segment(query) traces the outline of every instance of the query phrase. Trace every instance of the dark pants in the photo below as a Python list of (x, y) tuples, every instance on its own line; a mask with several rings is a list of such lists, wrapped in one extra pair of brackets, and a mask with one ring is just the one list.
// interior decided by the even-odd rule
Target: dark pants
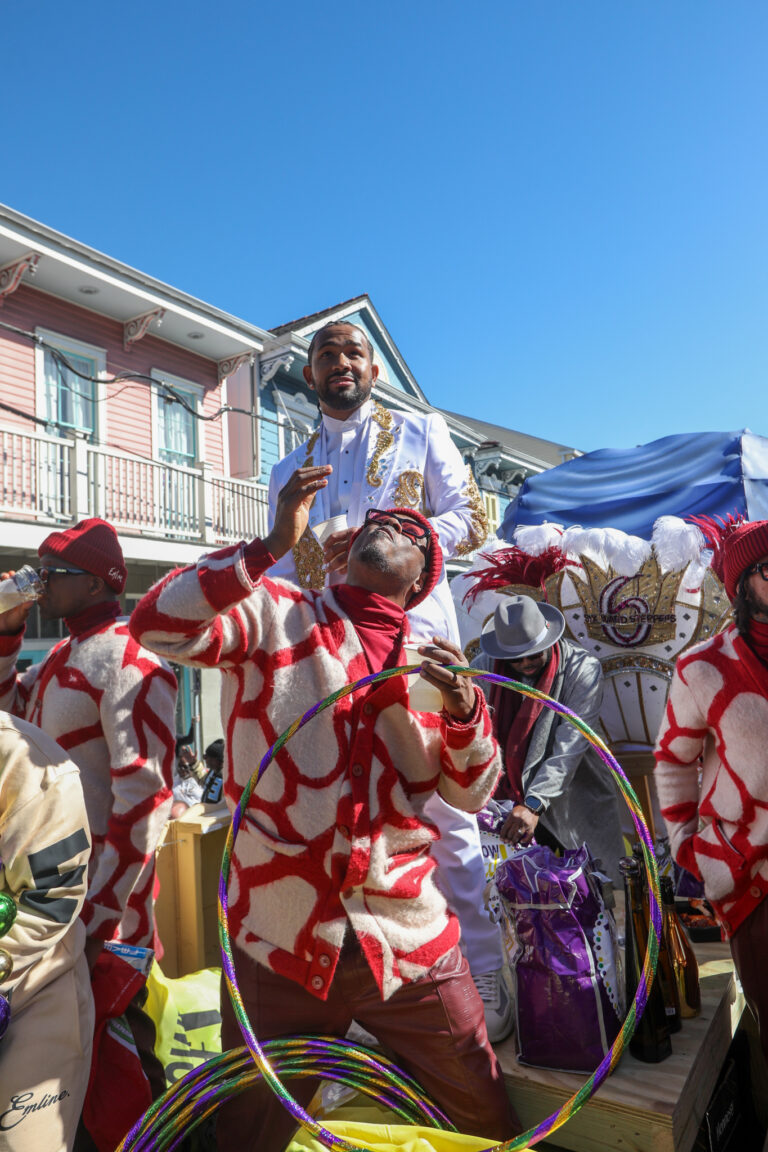
[(762, 1049), (768, 1066), (768, 981), (765, 956), (768, 951), (768, 898), (764, 898), (730, 938), (730, 945), (735, 967), (742, 985), (746, 999), (757, 1020)]
[[(385, 1001), (357, 944), (344, 949), (326, 1002), (315, 998), (299, 985), (255, 963), (236, 946), (233, 951), (238, 982), (253, 1031), (260, 1041), (291, 1035), (329, 1034), (343, 1037), (354, 1019), (394, 1053), (397, 1064), (411, 1074), (461, 1132), (502, 1142), (521, 1130), (509, 1103), (503, 1078), (486, 1033), (483, 1008), (465, 960), (457, 947), (425, 979), (405, 985)], [(229, 1101), (219, 1113), (218, 1146), (221, 1152), (239, 1151), (279, 1152), (289, 1141), (298, 1125), (267, 1085), (261, 1085)], [(244, 1043), (225, 986), (222, 990), (222, 1049), (227, 1050)], [(320, 1082), (314, 1077), (287, 1081), (288, 1090), (306, 1108)]]

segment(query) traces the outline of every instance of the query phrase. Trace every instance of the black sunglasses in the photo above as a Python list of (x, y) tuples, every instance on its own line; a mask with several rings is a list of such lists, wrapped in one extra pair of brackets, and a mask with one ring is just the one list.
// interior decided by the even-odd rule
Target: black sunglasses
[(756, 564), (749, 570), (749, 574), (754, 574), (759, 573), (760, 576), (764, 581), (768, 582), (768, 561), (763, 561)]
[(407, 516), (402, 516), (377, 509), (367, 509), (364, 524), (377, 523), (382, 523), (394, 526), (398, 532), (404, 535), (414, 543), (419, 543), (423, 540), (431, 540), (431, 532), (429, 527)]
[(37, 573), (41, 581), (45, 584), (51, 575), (63, 575), (86, 574), (85, 570), (74, 568), (46, 566), (37, 569)]

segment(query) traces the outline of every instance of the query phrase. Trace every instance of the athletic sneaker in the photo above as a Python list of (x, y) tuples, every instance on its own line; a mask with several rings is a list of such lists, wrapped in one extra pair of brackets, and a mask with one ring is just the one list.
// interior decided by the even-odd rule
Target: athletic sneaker
[(514, 1013), (513, 1004), (503, 976), (503, 969), (472, 976), (483, 1004), (488, 1037), (492, 1044), (499, 1043), (512, 1033), (514, 1026)]

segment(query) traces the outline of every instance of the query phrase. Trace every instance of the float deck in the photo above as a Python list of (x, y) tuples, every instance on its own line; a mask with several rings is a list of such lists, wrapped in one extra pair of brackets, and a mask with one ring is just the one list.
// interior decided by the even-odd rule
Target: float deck
[[(673, 1054), (660, 1064), (644, 1064), (625, 1052), (617, 1068), (580, 1112), (549, 1137), (552, 1145), (575, 1152), (690, 1152), (744, 1008), (744, 998), (735, 979), (727, 943), (698, 944), (695, 948), (700, 967), (702, 1010), (699, 1017), (684, 1021), (681, 1031), (672, 1037)], [(494, 1047), (513, 1102), (525, 1129), (538, 1124), (566, 1101), (583, 1084), (585, 1077), (524, 1066), (517, 1061), (517, 1043), (514, 1037)]]

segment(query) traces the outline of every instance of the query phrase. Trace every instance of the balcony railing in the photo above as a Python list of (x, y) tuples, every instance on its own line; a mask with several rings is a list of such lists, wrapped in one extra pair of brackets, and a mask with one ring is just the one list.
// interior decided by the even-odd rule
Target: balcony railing
[(57, 438), (8, 426), (0, 426), (0, 516), (49, 524), (70, 524), (94, 515), (109, 521), (121, 534), (171, 539), (214, 547), (267, 534), (267, 487), (247, 480), (235, 480), (213, 475), (209, 465), (189, 469), (141, 458), (114, 449), (91, 445), (81, 438)]
[(38, 520), (48, 523), (69, 522), (72, 518), (71, 502), (72, 490), (72, 442), (23, 430), (0, 427), (0, 512), (15, 517)]

